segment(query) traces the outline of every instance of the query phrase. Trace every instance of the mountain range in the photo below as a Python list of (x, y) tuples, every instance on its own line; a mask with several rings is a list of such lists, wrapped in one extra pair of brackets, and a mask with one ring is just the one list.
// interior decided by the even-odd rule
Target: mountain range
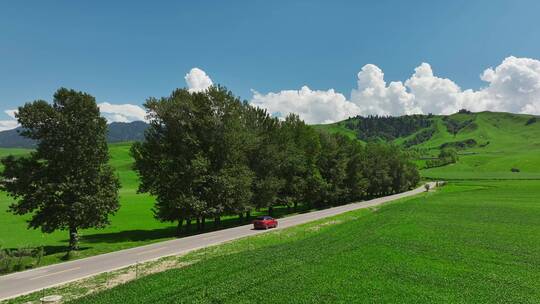
[[(141, 141), (144, 137), (144, 132), (148, 126), (145, 122), (141, 121), (128, 122), (130, 123), (119, 122), (115, 122), (108, 124), (108, 129), (107, 140), (109, 143), (133, 141)], [(5, 148), (32, 148), (36, 145), (33, 140), (26, 138), (20, 135), (21, 127), (15, 129), (3, 131), (0, 132), (0, 147)]]

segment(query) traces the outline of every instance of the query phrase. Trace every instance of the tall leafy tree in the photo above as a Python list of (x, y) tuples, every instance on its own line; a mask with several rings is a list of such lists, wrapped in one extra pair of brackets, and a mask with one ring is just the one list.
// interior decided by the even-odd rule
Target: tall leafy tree
[(202, 200), (201, 194), (207, 191), (206, 187), (211, 164), (205, 152), (205, 142), (200, 139), (211, 131), (212, 121), (210, 113), (211, 109), (203, 93), (191, 93), (184, 89), (174, 90), (170, 96), (161, 98), (149, 98), (145, 104), (149, 120), (149, 127), (146, 132), (144, 141), (133, 144), (131, 153), (135, 160), (134, 168), (140, 177), (139, 192), (148, 192), (156, 197), (156, 202), (153, 210), (155, 218), (161, 221), (177, 222), (177, 231), (179, 235), (184, 220), (188, 220), (194, 215), (207, 210), (206, 202)]
[(55, 93), (52, 105), (41, 100), (26, 104), (18, 109), (17, 118), (23, 129), (22, 135), (37, 141), (37, 148), (28, 156), (16, 158), (12, 156), (2, 160), (4, 168), (1, 174), (3, 180), (1, 188), (16, 200), (8, 210), (17, 215), (31, 214), (28, 224), (30, 228), (41, 228), (42, 232), (50, 233), (56, 230), (69, 230), (69, 250), (78, 250), (78, 229), (102, 227), (109, 223), (109, 216), (119, 209), (118, 194), (119, 182), (112, 169), (108, 164), (109, 157), (106, 139), (106, 120), (101, 117), (95, 99), (89, 94), (61, 88)]
[(179, 234), (184, 220), (188, 226), (193, 218), (199, 222), (206, 217), (213, 217), (218, 224), (221, 215), (243, 212), (251, 208), (251, 195), (252, 173), (248, 165), (246, 151), (251, 144), (250, 137), (243, 118), (244, 109), (247, 105), (243, 103), (223, 87), (212, 87), (205, 91), (192, 93), (185, 89), (177, 89), (168, 97), (159, 99), (151, 98), (145, 103), (150, 121), (150, 126), (145, 135), (145, 142), (133, 144), (131, 152), (135, 160), (134, 166), (140, 177), (139, 191), (152, 193), (157, 198), (154, 209), (155, 217), (162, 221), (177, 222)]
[(281, 175), (281, 171), (286, 158), (283, 141), (279, 138), (280, 126), (279, 120), (270, 116), (266, 110), (254, 107), (246, 107), (247, 127), (250, 131), (253, 139), (252, 144), (248, 152), (248, 157), (249, 165), (254, 174), (252, 188), (253, 196), (252, 201), (255, 208), (270, 208), (281, 203), (279, 193), (284, 186), (285, 182)]
[(251, 188), (253, 173), (249, 167), (247, 153), (254, 140), (247, 126), (246, 113), (247, 103), (243, 103), (229, 91), (222, 87), (210, 87), (205, 93), (208, 102), (211, 106), (212, 110), (210, 114), (214, 123), (211, 130), (205, 135), (208, 140), (206, 153), (211, 164), (209, 192), (205, 199), (212, 211), (215, 221), (218, 225), (222, 214), (238, 214), (252, 209), (251, 201), (252, 195)]
[(317, 165), (317, 161), (320, 155), (321, 147), (317, 131), (303, 122), (298, 115), (291, 114), (282, 122), (280, 130), (280, 136), (284, 146), (283, 150), (286, 156), (282, 168), (281, 174), (285, 184), (280, 194), (283, 201), (287, 203), (292, 202), (296, 209), (298, 203), (303, 202), (312, 205), (318, 203), (325, 185), (325, 181), (321, 175)]

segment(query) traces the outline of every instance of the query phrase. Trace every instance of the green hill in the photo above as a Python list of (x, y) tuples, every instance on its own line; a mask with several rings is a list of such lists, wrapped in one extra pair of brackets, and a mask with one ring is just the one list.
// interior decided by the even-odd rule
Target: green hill
[[(334, 133), (341, 133), (349, 137), (354, 136), (364, 141), (381, 140), (389, 141), (417, 152), (418, 163), (422, 170), (422, 175), (427, 178), (452, 179), (540, 179), (540, 122), (537, 116), (519, 114), (488, 112), (471, 113), (465, 112), (447, 116), (435, 115), (425, 115), (403, 116), (408, 117), (409, 123), (398, 121), (404, 117), (386, 121), (384, 128), (375, 123), (367, 122), (369, 118), (356, 117), (333, 124), (321, 125), (316, 127)], [(459, 157), (457, 163), (435, 168), (425, 168), (426, 160), (437, 156), (443, 146), (454, 148), (458, 151)], [(410, 121), (421, 121), (415, 129)], [(425, 120), (430, 121), (428, 126), (422, 125)], [(396, 126), (395, 130), (386, 126), (392, 124)]]

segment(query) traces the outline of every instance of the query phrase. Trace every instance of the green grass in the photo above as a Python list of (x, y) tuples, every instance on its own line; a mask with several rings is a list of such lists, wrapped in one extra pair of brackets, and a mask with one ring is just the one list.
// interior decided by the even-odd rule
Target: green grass
[[(131, 160), (128, 153), (130, 144), (117, 144), (111, 146), (111, 163), (116, 169), (122, 184), (120, 195), (121, 208), (116, 215), (112, 217), (112, 224), (104, 229), (89, 229), (82, 232), (80, 257), (88, 256), (135, 246), (172, 237), (174, 229), (171, 224), (158, 222), (153, 217), (151, 210), (153, 201), (150, 196), (136, 193), (137, 183), (137, 176), (131, 169)], [(4, 193), (0, 193), (0, 236), (0, 244), (4, 248), (11, 248), (45, 246), (48, 255), (43, 259), (43, 264), (59, 262), (64, 254), (67, 242), (67, 232), (60, 231), (50, 234), (44, 234), (39, 230), (27, 229), (26, 221), (27, 217), (17, 216), (7, 212), (7, 207), (13, 201)], [(0, 149), (0, 155), (5, 155), (15, 150), (18, 154), (28, 153), (28, 150), (20, 149)]]
[(340, 123), (334, 123), (336, 124), (317, 125), (313, 125), (316, 129), (323, 130), (324, 130), (332, 134), (341, 134), (346, 136), (350, 138), (351, 139), (357, 139), (357, 135), (354, 131), (347, 128), (342, 124)]
[(285, 230), (240, 240), (190, 254), (180, 259), (199, 262), (185, 267), (149, 276), (76, 301), (76, 303), (253, 303), (257, 302), (280, 303), (369, 303), (377, 302), (404, 303), (537, 303), (540, 296), (540, 181), (469, 181), (454, 182), (437, 192), (389, 204), (375, 210), (360, 210)]
[[(424, 169), (421, 173), (425, 178), (441, 179), (540, 179), (540, 121), (526, 126), (527, 121), (534, 116), (508, 113), (484, 112), (470, 114), (454, 114), (449, 118), (458, 121), (473, 120), (475, 128), (464, 128), (455, 135), (449, 133), (444, 123), (443, 116), (434, 116), (433, 120), (436, 131), (431, 139), (413, 147), (421, 149), (426, 156), (435, 156), (439, 154), (441, 144), (473, 139), (479, 144), (474, 147), (459, 151), (461, 155), (457, 164), (436, 168)], [(347, 129), (342, 122), (318, 126), (319, 129), (325, 129), (330, 132), (346, 134), (350, 136), (355, 136), (354, 131)], [(392, 142), (400, 146), (405, 140), (413, 138), (415, 133), (406, 137), (398, 138)], [(421, 167), (425, 165), (425, 161), (417, 160)], [(521, 171), (517, 173), (511, 172), (512, 167)]]
[[(174, 238), (176, 229), (175, 223), (162, 223), (154, 219), (152, 211), (154, 200), (150, 195), (137, 193), (138, 181), (137, 175), (131, 168), (132, 160), (129, 154), (130, 143), (110, 144), (111, 164), (116, 170), (121, 182), (120, 197), (121, 208), (111, 219), (111, 224), (103, 229), (89, 229), (81, 231), (80, 245), (81, 249), (74, 258), (81, 258), (103, 253), (110, 252)], [(40, 265), (44, 265), (62, 262), (67, 248), (69, 234), (65, 231), (59, 231), (49, 234), (43, 233), (39, 230), (27, 229), (26, 221), (30, 216), (18, 216), (7, 212), (8, 206), (13, 200), (4, 193), (0, 192), (0, 248), (44, 247), (47, 252)], [(0, 149), (0, 156), (11, 154), (23, 155), (30, 151), (23, 149)], [(224, 217), (222, 221), (222, 227), (229, 227), (240, 224), (236, 217)], [(275, 209), (276, 215), (284, 215), (287, 211), (284, 207)], [(213, 223), (208, 222), (206, 231), (213, 230)]]

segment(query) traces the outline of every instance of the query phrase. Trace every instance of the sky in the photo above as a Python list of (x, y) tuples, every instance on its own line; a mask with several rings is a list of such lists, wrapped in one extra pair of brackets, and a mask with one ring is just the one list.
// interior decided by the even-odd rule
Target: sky
[(168, 96), (174, 88), (186, 87), (193, 91), (203, 90), (210, 84), (222, 84), (241, 97), (281, 118), (293, 111), (309, 123), (328, 123), (352, 116), (373, 114), (398, 115), (417, 113), (449, 114), (463, 108), (478, 111), (485, 110), (540, 114), (540, 1), (255, 1), (0, 1), (0, 130), (17, 127), (13, 111), (24, 103), (39, 99), (49, 100), (60, 86), (87, 92), (95, 96), (103, 114), (110, 121), (130, 121), (144, 119), (144, 109), (140, 107), (148, 97)]

